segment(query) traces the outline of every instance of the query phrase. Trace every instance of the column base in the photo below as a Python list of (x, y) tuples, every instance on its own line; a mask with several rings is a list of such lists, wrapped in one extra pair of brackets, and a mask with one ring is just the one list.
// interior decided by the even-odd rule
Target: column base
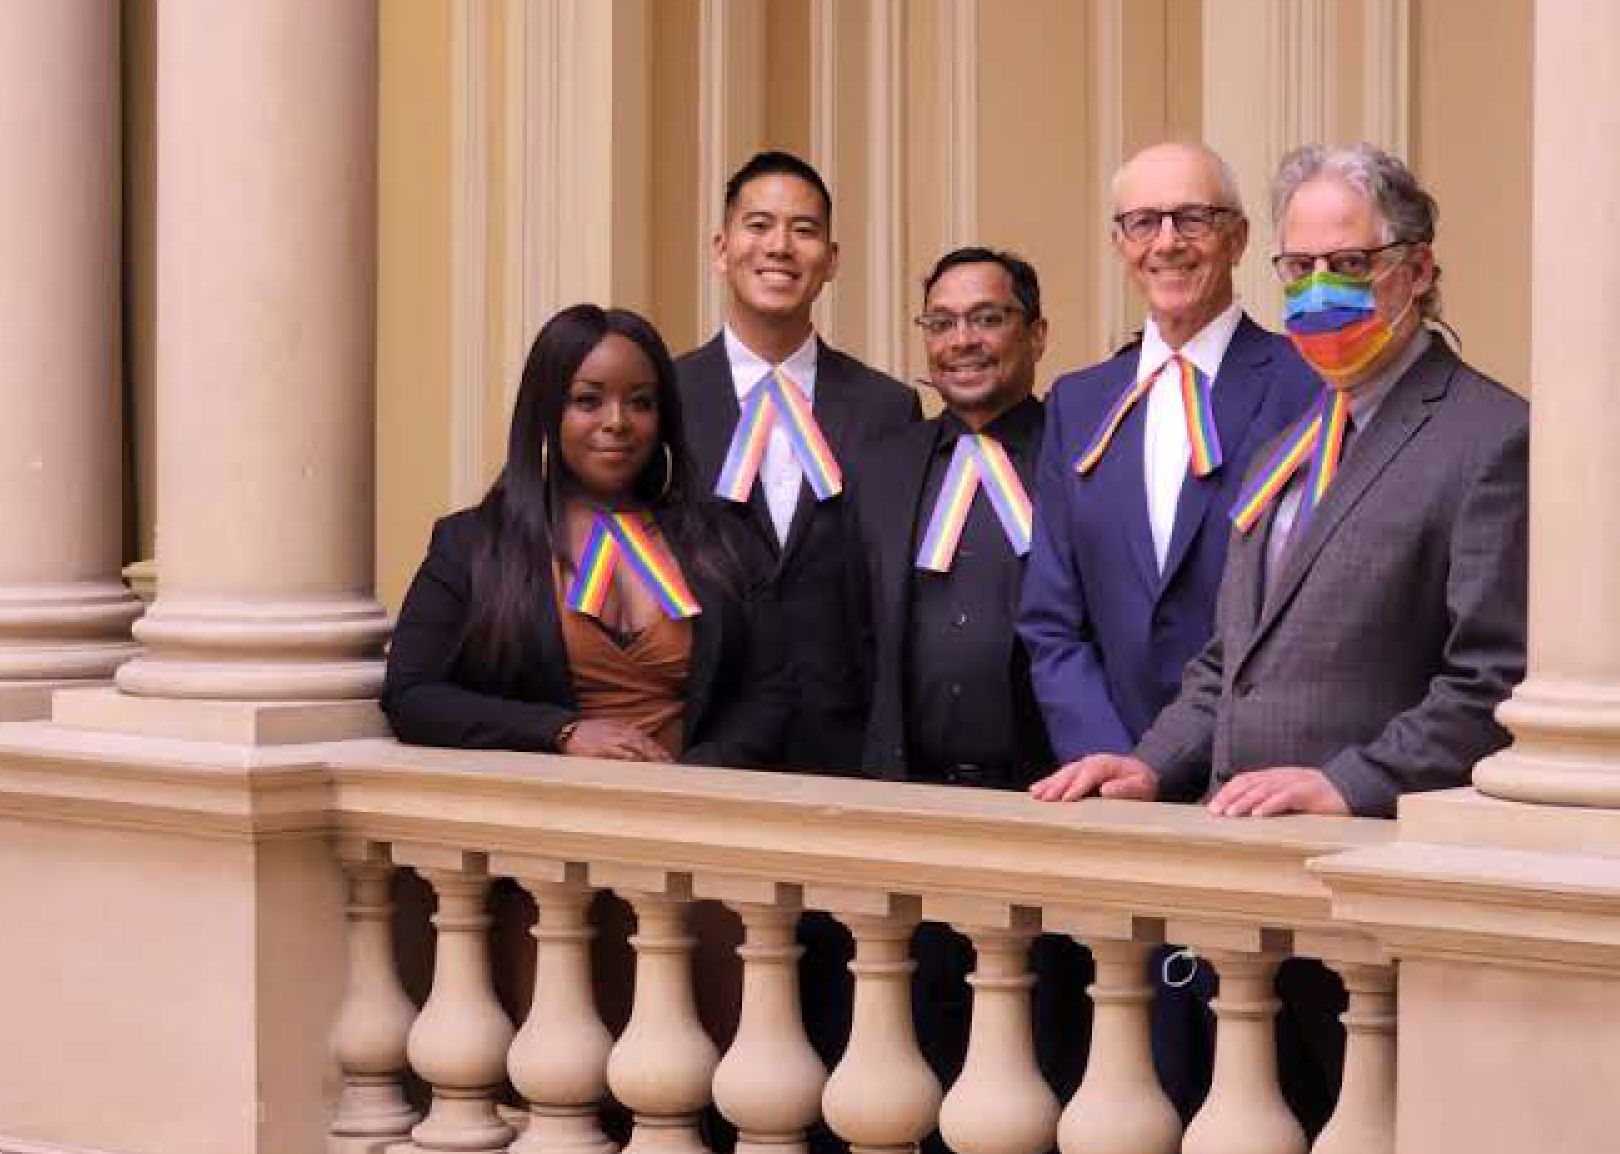
[(152, 609), (135, 625), (135, 635), (147, 650), (118, 669), (115, 682), (124, 693), (147, 697), (243, 701), (310, 701), (375, 698), (381, 691), (384, 668), (380, 651), (392, 627), (382, 604), (369, 597), (350, 596), (303, 600), (246, 600), (160, 594)]
[(0, 681), (0, 722), (8, 722), (42, 720), (51, 717), (52, 697), (57, 690), (108, 687), (111, 683), (102, 679), (90, 680), (44, 680)]
[(1546, 805), (1581, 806), (1620, 809), (1620, 685), (1530, 677), (1498, 708), (1498, 718), (1514, 735), (1514, 745), (1480, 762), (1473, 773), (1473, 783), (1480, 791), (1498, 798)]
[(28, 584), (0, 587), (0, 679), (38, 679), (89, 680), (105, 678), (140, 652), (130, 637), (131, 624), (143, 612), (142, 602), (121, 583), (114, 581)]
[(1620, 857), (1620, 810), (1598, 807), (1548, 806), (1501, 799), (1467, 788), (1406, 795), (1399, 804), (1400, 841), (1426, 844), (1601, 857)]
[(143, 698), (109, 687), (61, 692), (55, 699), (50, 720), (61, 727), (158, 738), (264, 746), (301, 744), (390, 736), (387, 722), (374, 700), (246, 702)]

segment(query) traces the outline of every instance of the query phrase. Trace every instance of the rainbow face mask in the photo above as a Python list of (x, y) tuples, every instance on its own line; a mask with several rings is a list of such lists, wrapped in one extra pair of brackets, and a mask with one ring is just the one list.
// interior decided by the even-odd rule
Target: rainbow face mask
[(1384, 320), (1377, 312), (1373, 289), (1375, 280), (1344, 277), (1327, 271), (1316, 271), (1286, 287), (1285, 326), (1302, 357), (1329, 383), (1357, 376), (1386, 349), (1405, 314), (1405, 308), (1393, 324)]

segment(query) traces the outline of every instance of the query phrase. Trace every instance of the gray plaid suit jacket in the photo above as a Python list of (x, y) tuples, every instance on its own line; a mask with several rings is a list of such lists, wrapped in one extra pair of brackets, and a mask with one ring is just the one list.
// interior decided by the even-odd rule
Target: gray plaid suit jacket
[[(1134, 752), (1160, 775), (1160, 796), (1188, 800), (1205, 796), (1244, 770), (1294, 765), (1320, 767), (1356, 815), (1392, 816), (1400, 793), (1465, 785), (1475, 763), (1510, 740), (1492, 714), (1525, 672), (1528, 407), (1522, 399), (1465, 366), (1439, 338), (1393, 387), (1366, 430), (1359, 432), (1309, 525), (1285, 548), (1268, 592), (1262, 584), (1265, 544), (1277, 503), (1247, 535), (1233, 531), (1222, 579), (1214, 636), (1186, 668), (1178, 697), (1161, 712)], [(1254, 457), (1257, 468), (1272, 455), (1270, 446)]]

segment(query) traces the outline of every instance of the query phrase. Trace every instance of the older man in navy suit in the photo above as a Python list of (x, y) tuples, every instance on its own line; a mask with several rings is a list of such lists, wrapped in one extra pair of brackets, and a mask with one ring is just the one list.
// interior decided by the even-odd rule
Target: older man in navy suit
[[(1019, 630), (1029, 652), (1034, 686), (1058, 761), (1071, 765), (1090, 753), (1131, 751), (1160, 710), (1176, 696), (1184, 666), (1210, 638), (1228, 537), (1230, 509), (1255, 451), (1306, 411), (1319, 383), (1285, 337), (1264, 331), (1244, 314), (1235, 299), (1232, 274), (1247, 245), (1247, 222), (1230, 168), (1204, 145), (1171, 143), (1148, 148), (1123, 165), (1114, 178), (1114, 245), (1149, 312), (1141, 337), (1108, 361), (1058, 379), (1050, 394), (1036, 490), (1033, 545), (1024, 580)], [(1185, 1116), (1207, 1076), (1209, 1038), (1196, 1000), (1161, 997), (1155, 1045), (1166, 1087)]]

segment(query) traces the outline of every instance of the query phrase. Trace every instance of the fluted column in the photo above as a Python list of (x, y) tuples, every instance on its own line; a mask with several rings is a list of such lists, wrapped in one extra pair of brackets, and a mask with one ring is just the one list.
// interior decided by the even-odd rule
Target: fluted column
[(590, 942), (594, 934), (588, 923), (588, 908), (596, 891), (585, 883), (581, 868), (569, 867), (555, 880), (517, 875), (537, 904), (535, 977), (531, 1009), (512, 1046), (507, 1063), (512, 1086), (530, 1103), (529, 1125), (511, 1149), (513, 1154), (612, 1154), (617, 1148), (601, 1130), (597, 1109), (607, 1090), (606, 1067), (613, 1039), (597, 1012), (591, 976)]
[(1473, 782), (1485, 793), (1517, 801), (1620, 808), (1620, 597), (1620, 473), (1608, 465), (1620, 433), (1620, 333), (1612, 322), (1620, 303), (1620, 267), (1612, 228), (1585, 235), (1569, 222), (1591, 212), (1593, 191), (1620, 178), (1620, 124), (1609, 112), (1620, 98), (1620, 72), (1594, 56), (1593, 46), (1620, 43), (1620, 7), (1604, 0), (1542, 0), (1535, 9), (1533, 215), (1528, 676), (1497, 714), (1514, 736), (1513, 747), (1477, 765)]
[(1216, 969), (1220, 990), (1212, 1005), (1217, 1021), (1215, 1063), (1211, 1088), (1205, 1102), (1188, 1127), (1183, 1146), (1184, 1154), (1305, 1154), (1306, 1140), (1301, 1127), (1283, 1098), (1278, 1084), (1274, 1020), (1280, 1005), (1272, 987), (1283, 954), (1268, 951), (1204, 950), (1201, 955)]
[(23, 698), (32, 712), (43, 712), (43, 696), (11, 683), (105, 678), (137, 651), (128, 630), (142, 606), (118, 578), (122, 559), (120, 333), (119, 5), (113, 0), (62, 0), (50, 3), (11, 2), (4, 6), (0, 53), (0, 154), (10, 158), (0, 189), (0, 520), (0, 718), (18, 715)]
[(711, 1083), (719, 1053), (698, 1019), (692, 985), (691, 954), (696, 941), (687, 930), (692, 894), (690, 876), (649, 874), (645, 877), (592, 873), (595, 882), (614, 875), (633, 884), (615, 887), (636, 913), (637, 929), (630, 941), (637, 958), (631, 1019), (608, 1057), (608, 1082), (615, 1096), (634, 1113), (634, 1129), (625, 1154), (692, 1154), (707, 1150), (697, 1130), (698, 1114), (711, 1098)]
[(855, 937), (855, 957), (851, 964), (855, 987), (851, 1034), (844, 1055), (827, 1082), (823, 1096), (823, 1114), (829, 1126), (849, 1143), (856, 1154), (905, 1154), (935, 1127), (941, 1101), (941, 1085), (918, 1049), (911, 1012), (910, 979), (916, 964), (909, 958), (909, 941), (919, 919), (916, 902), (892, 899), (883, 913), (850, 913), (834, 908)]
[(737, 950), (743, 962), (742, 1004), (736, 1036), (714, 1074), (713, 1091), (716, 1104), (738, 1130), (737, 1149), (740, 1154), (804, 1154), (806, 1133), (818, 1118), (827, 1071), (809, 1041), (801, 1018), (797, 962), (803, 951), (794, 938), (801, 907), (796, 887), (784, 886), (774, 902), (730, 902), (744, 925), (744, 940)]
[(513, 1026), (495, 996), (491, 980), (487, 934), (492, 919), (485, 909), (490, 880), (482, 854), (396, 853), (413, 864), (433, 888), (439, 905), (432, 919), (437, 932), (433, 980), (430, 995), (408, 1036), (408, 1054), (412, 1068), (432, 1087), (433, 1096), (427, 1117), (410, 1132), (418, 1149), (467, 1152), (505, 1151), (515, 1132), (496, 1112), (494, 1098), (505, 1078), (507, 1053), (514, 1034)]
[(373, 374), (375, 319), (377, 12), (375, 0), (168, 0), (157, 7), (157, 257), (156, 300), (158, 598), (136, 631), (148, 651), (119, 670), (117, 685), (127, 693), (159, 697), (321, 701), (376, 695), (386, 615), (373, 596)]
[(1061, 1154), (1176, 1154), (1180, 1147), (1181, 1123), (1177, 1113), (1160, 1086), (1152, 1059), (1150, 1009), (1154, 993), (1146, 969), (1153, 946), (1132, 941), (1087, 937), (1097, 976), (1089, 989), (1093, 1005), (1091, 1045), (1083, 1082), (1063, 1112), (1058, 1133)]
[(1329, 962), (1343, 980), (1348, 997), (1348, 1010), (1340, 1017), (1346, 1028), (1346, 1045), (1343, 1078), (1335, 1112), (1311, 1148), (1311, 1154), (1393, 1154), (1395, 1147), (1396, 1043), (1395, 966)]
[(379, 1150), (393, 1142), (403, 1141), (421, 1116), (403, 1097), (401, 1076), (405, 1068), (407, 1037), (417, 1010), (403, 990), (395, 968), (391, 922), (390, 883), (394, 870), (385, 845), (369, 843), (339, 843), (339, 856), (348, 883), (348, 985), (332, 1035), (334, 1055), (342, 1075), (342, 1087), (331, 1129), (334, 1151)]
[(967, 979), (973, 991), (971, 1031), (963, 1070), (942, 1103), (938, 1127), (947, 1144), (959, 1154), (1039, 1154), (1053, 1146), (1060, 1106), (1035, 1062), (1029, 995), (1035, 979), (1028, 966), (1028, 946), (1040, 927), (1033, 911), (1014, 910), (1005, 924), (997, 926), (959, 925), (955, 928), (970, 938), (976, 953), (976, 969)]

